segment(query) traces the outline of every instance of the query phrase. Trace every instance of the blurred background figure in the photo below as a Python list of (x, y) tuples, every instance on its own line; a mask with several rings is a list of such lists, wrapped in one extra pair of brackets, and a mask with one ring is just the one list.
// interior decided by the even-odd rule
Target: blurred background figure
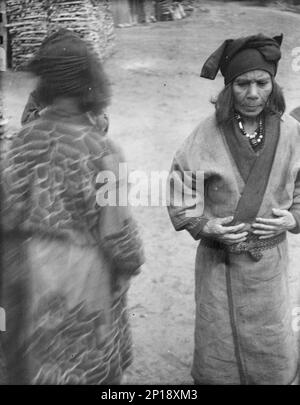
[(24, 118), (28, 122), (14, 138), (2, 164), (1, 223), (4, 239), (2, 262), (0, 305), (6, 310), (7, 326), (1, 342), (5, 356), (5, 374), (10, 384), (117, 384), (121, 382), (123, 372), (131, 364), (131, 338), (126, 309), (126, 296), (131, 276), (138, 273), (143, 261), (143, 251), (137, 228), (127, 206), (120, 207), (116, 204), (101, 207), (96, 200), (97, 194), (102, 192), (103, 183), (97, 184), (97, 176), (104, 171), (114, 179), (113, 187), (119, 193), (125, 182), (119, 178), (119, 163), (124, 162), (120, 149), (107, 137), (92, 118), (101, 115), (109, 100), (109, 91), (106, 78), (99, 60), (90, 53), (84, 41), (71, 31), (63, 29), (50, 36), (29, 64), (29, 69), (39, 77), (38, 86), (30, 98), (37, 107), (30, 119)]

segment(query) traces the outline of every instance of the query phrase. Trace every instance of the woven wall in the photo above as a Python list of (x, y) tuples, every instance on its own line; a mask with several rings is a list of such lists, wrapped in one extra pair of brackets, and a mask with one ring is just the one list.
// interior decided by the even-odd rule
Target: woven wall
[(9, 40), (11, 51), (11, 67), (15, 70), (20, 70), (24, 68), (28, 60), (35, 52), (40, 45), (45, 36), (60, 28), (67, 28), (76, 32), (89, 43), (101, 59), (105, 58), (111, 53), (114, 43), (114, 31), (112, 18), (109, 1), (105, 0), (79, 0), (75, 1), (57, 0), (6, 0), (8, 24)]

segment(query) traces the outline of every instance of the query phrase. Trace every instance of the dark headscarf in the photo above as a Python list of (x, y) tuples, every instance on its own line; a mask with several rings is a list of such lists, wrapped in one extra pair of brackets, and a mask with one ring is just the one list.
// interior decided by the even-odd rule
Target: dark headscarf
[(78, 90), (79, 91), (88, 86), (88, 73), (89, 65), (88, 60), (91, 55), (87, 45), (77, 34), (72, 31), (65, 29), (61, 29), (44, 40), (36, 54), (28, 64), (28, 70), (45, 79), (49, 82), (57, 94), (67, 94)]
[(280, 47), (283, 38), (283, 34), (271, 38), (259, 33), (258, 35), (243, 37), (236, 39), (226, 39), (223, 43), (206, 61), (203, 66), (201, 73), (201, 77), (207, 78), (213, 80), (216, 76), (219, 69), (224, 77), (225, 85), (233, 81), (236, 77), (249, 71), (258, 69), (266, 71), (273, 77), (276, 75), (278, 62), (281, 57)]

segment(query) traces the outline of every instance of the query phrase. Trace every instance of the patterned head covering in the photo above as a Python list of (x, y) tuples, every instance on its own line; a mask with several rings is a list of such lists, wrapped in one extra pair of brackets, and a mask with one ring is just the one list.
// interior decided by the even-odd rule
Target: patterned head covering
[(44, 40), (40, 48), (36, 54), (28, 64), (28, 69), (32, 72), (51, 83), (52, 88), (55, 89), (56, 94), (65, 94), (86, 88), (89, 84), (88, 81), (89, 59), (91, 56), (87, 45), (75, 32), (65, 29), (61, 29)]
[(200, 76), (214, 81), (219, 69), (224, 77), (225, 85), (233, 81), (236, 77), (249, 71), (258, 69), (267, 71), (272, 76), (276, 76), (278, 62), (281, 56), (280, 46), (283, 38), (283, 34), (271, 38), (259, 33), (258, 35), (243, 37), (236, 39), (226, 39), (223, 43), (206, 61), (203, 66)]

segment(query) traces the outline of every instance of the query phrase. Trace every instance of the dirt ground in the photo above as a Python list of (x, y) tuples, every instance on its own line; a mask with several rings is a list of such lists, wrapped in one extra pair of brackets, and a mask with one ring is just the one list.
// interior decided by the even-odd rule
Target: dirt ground
[[(164, 22), (116, 30), (117, 43), (115, 52), (105, 65), (112, 84), (113, 97), (109, 112), (111, 125), (109, 136), (115, 139), (122, 145), (132, 170), (143, 170), (150, 176), (151, 171), (167, 171), (176, 150), (202, 118), (214, 110), (209, 101), (222, 87), (222, 76), (213, 81), (203, 79), (198, 76), (205, 58), (226, 38), (263, 32), (272, 36), (284, 32), (283, 55), (278, 74), (278, 81), (283, 87), (286, 97), (288, 111), (300, 104), (300, 73), (292, 70), (292, 49), (300, 46), (300, 35), (299, 31), (300, 15), (279, 11), (275, 9), (243, 6), (238, 3), (221, 3), (206, 0), (188, 19), (171, 22)], [(149, 207), (135, 207), (134, 214), (140, 225), (145, 247), (147, 261), (141, 274), (133, 280), (130, 292), (130, 315), (133, 333), (135, 360), (127, 375), (127, 384), (192, 384), (190, 373), (193, 349), (194, 305), (194, 262), (197, 243), (185, 232), (176, 233), (171, 226), (165, 207)], [(10, 129), (18, 127), (21, 113), (30, 90), (35, 83), (26, 74), (6, 72), (4, 81), (6, 117), (10, 119)], [(300, 237), (291, 235), (290, 239), (291, 263), (291, 284), (295, 305), (300, 297), (299, 288)]]

